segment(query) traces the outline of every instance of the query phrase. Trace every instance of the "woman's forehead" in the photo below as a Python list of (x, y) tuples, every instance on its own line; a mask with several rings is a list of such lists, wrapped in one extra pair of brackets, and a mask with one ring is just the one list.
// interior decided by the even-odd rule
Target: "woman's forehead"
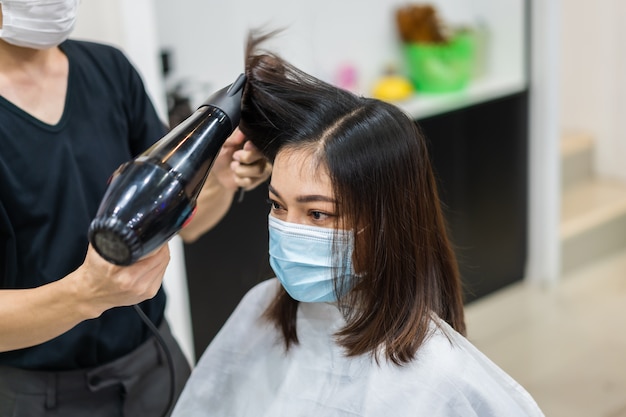
[(326, 164), (320, 160), (319, 156), (308, 148), (289, 148), (279, 151), (273, 164), (272, 183), (273, 187), (277, 189), (281, 188), (285, 188), (287, 184), (299, 184), (308, 188), (312, 187), (316, 188), (321, 187), (330, 190), (331, 184)]
[(274, 166), (278, 165), (281, 168), (286, 168), (291, 169), (298, 168), (303, 171), (307, 176), (316, 175), (328, 175), (328, 170), (325, 162), (318, 151), (309, 147), (288, 147), (280, 150), (275, 159)]

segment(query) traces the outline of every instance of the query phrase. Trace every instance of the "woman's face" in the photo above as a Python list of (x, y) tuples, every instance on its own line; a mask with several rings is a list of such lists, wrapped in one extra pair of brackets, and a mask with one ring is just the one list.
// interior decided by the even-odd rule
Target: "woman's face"
[(309, 149), (286, 149), (280, 151), (275, 158), (271, 180), (269, 187), (269, 199), (271, 203), (271, 215), (280, 220), (292, 223), (330, 228), (336, 228), (338, 223), (337, 209), (327, 169), (324, 164), (320, 164)]

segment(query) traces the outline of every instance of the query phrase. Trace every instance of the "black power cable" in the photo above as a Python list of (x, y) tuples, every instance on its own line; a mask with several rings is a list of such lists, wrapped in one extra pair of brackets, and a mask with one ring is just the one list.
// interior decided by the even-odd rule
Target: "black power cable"
[(168, 402), (165, 411), (162, 415), (164, 417), (170, 414), (174, 405), (175, 393), (175, 372), (173, 359), (171, 353), (159, 331), (156, 327), (139, 306), (140, 305), (134, 305), (133, 307), (142, 320), (151, 331), (164, 352), (166, 357), (166, 360), (170, 376), (170, 390)]

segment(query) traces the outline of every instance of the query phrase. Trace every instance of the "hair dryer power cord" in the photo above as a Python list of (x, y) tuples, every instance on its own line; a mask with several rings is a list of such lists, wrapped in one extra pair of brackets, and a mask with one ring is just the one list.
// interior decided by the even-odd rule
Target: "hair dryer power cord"
[(165, 354), (170, 377), (170, 390), (168, 402), (165, 411), (162, 415), (164, 417), (170, 415), (174, 405), (176, 383), (175, 382), (175, 372), (173, 359), (171, 353), (159, 331), (156, 327), (139, 306), (140, 305), (134, 305), (133, 307), (142, 320), (153, 334)]

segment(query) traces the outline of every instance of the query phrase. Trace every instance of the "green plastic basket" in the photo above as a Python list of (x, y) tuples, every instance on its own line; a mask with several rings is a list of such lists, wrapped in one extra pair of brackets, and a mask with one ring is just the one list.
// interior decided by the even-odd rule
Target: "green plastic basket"
[(404, 50), (407, 63), (408, 76), (414, 85), (417, 91), (426, 92), (452, 92), (464, 89), (470, 81), (474, 65), (474, 40), (470, 33), (463, 33), (456, 36), (449, 42), (445, 44), (433, 44), (409, 43), (404, 45)]

